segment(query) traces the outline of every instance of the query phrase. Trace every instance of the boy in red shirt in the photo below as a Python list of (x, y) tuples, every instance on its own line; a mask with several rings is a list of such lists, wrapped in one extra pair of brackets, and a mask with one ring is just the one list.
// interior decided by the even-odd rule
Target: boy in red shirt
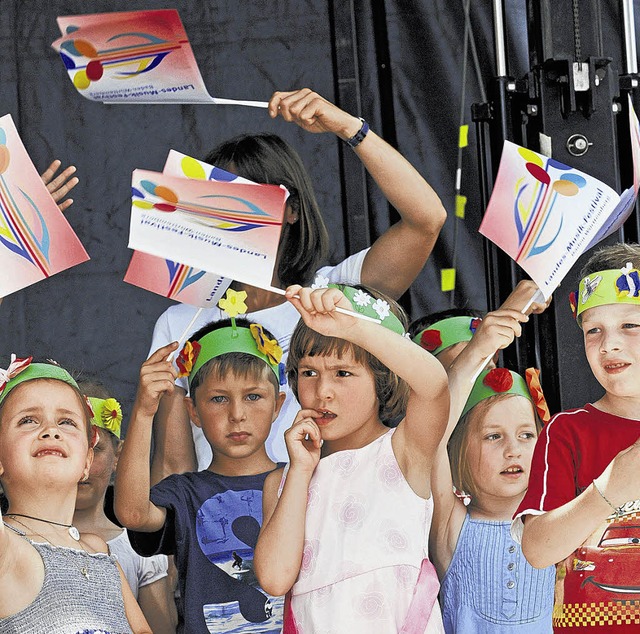
[(512, 528), (514, 536), (521, 535), (523, 552), (530, 563), (538, 568), (557, 563), (555, 600), (553, 623), (555, 632), (584, 627), (596, 632), (638, 632), (640, 625), (640, 276), (640, 244), (619, 244), (598, 250), (583, 269), (578, 293), (572, 293), (571, 303), (578, 322), (584, 333), (585, 351), (590, 368), (606, 393), (597, 401), (581, 408), (560, 413), (551, 419), (539, 437), (534, 454), (528, 490), (516, 514)]

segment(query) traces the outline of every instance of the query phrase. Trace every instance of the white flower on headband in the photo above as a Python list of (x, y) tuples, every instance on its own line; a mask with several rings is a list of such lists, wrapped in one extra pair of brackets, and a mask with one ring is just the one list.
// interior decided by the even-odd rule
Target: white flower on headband
[(358, 306), (365, 307), (369, 305), (372, 301), (372, 297), (368, 294), (362, 290), (358, 289), (354, 295), (353, 300)]
[(372, 308), (377, 314), (380, 319), (383, 320), (390, 314), (390, 306), (386, 300), (378, 299), (373, 303)]
[(318, 274), (315, 279), (313, 284), (311, 286), (312, 289), (319, 289), (328, 288), (329, 282), (330, 282), (329, 278)]

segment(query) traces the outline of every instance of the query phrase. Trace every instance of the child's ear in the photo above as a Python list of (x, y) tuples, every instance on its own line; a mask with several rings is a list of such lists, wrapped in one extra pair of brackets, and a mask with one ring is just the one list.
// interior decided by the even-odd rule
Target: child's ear
[(117, 468), (118, 463), (124, 442), (124, 440), (119, 440), (117, 446), (115, 450), (115, 455), (113, 469), (114, 473)]
[(89, 449), (85, 463), (85, 467), (83, 471), (83, 480), (87, 480), (89, 476), (90, 469), (94, 458), (94, 448), (89, 448)]
[(201, 428), (201, 424), (197, 410), (197, 409), (193, 400), (190, 396), (185, 396), (184, 401), (191, 420), (197, 427)]
[(278, 396), (277, 396), (275, 405), (274, 414), (272, 420), (272, 424), (276, 420), (285, 401), (286, 397), (286, 392), (279, 392)]

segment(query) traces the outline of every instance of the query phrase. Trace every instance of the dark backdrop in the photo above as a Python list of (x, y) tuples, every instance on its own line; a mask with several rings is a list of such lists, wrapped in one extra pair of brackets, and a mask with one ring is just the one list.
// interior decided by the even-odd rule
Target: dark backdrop
[[(359, 112), (415, 165), (441, 196), (450, 216), (430, 261), (404, 300), (414, 317), (455, 304), (486, 307), (481, 238), (476, 232), (480, 221), (473, 127), (463, 157), (462, 193), (468, 197), (466, 220), (459, 223), (457, 250), (458, 283), (455, 295), (440, 292), (440, 268), (452, 266), (454, 247), (454, 188), (462, 81), (464, 18), (461, 0), (249, 0), (192, 0), (179, 2), (126, 0), (2, 0), (0, 19), (0, 114), (11, 113), (34, 164), (41, 172), (54, 157), (77, 166), (80, 183), (73, 192), (74, 204), (66, 214), (92, 260), (6, 298), (0, 308), (0, 365), (4, 365), (9, 354), (47, 356), (105, 382), (130, 410), (140, 364), (146, 358), (154, 321), (172, 302), (122, 282), (131, 252), (127, 249), (131, 172), (135, 167), (160, 171), (170, 147), (199, 158), (223, 139), (241, 133), (267, 131), (278, 133), (297, 148), (313, 178), (318, 199), (332, 237), (331, 262), (342, 260), (353, 241), (346, 231), (345, 184), (340, 172), (341, 142), (328, 135), (312, 135), (282, 121), (271, 121), (263, 109), (199, 105), (105, 105), (84, 100), (72, 87), (62, 62), (49, 45), (60, 35), (55, 20), (58, 15), (157, 8), (178, 8), (209, 92), (217, 97), (267, 100), (273, 91), (309, 86), (330, 100), (360, 103)], [(512, 74), (519, 76), (527, 70), (525, 0), (506, 1)], [(482, 71), (487, 78), (494, 69), (490, 2), (471, 2), (471, 18)], [(386, 229), (395, 216), (371, 183), (366, 191), (366, 243)], [(481, 97), (474, 69), (469, 65), (466, 82), (466, 111)], [(351, 82), (345, 79), (344, 49), (353, 43), (354, 70)], [(344, 19), (354, 27), (345, 32)]]

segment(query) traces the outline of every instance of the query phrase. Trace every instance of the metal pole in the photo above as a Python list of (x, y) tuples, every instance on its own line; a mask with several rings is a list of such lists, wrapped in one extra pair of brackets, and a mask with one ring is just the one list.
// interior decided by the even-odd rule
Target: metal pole
[(626, 62), (626, 74), (635, 74), (638, 72), (635, 29), (633, 0), (622, 0), (623, 10), (624, 31)]
[[(507, 68), (505, 44), (504, 16), (502, 0), (493, 0), (494, 30), (496, 61), (496, 73), (497, 77), (507, 77)], [(628, 3), (632, 0), (626, 0)]]

